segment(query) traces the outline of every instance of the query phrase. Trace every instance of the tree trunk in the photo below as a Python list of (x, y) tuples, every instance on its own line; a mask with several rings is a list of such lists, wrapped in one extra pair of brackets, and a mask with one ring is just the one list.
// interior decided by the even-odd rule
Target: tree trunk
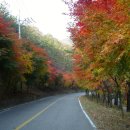
[(119, 89), (119, 94), (120, 104), (120, 108), (122, 113), (122, 117), (124, 117), (124, 114), (122, 102), (122, 98), (121, 91)]
[(20, 84), (21, 94), (23, 90), (23, 84), (21, 80)]
[(108, 98), (107, 101), (108, 106), (110, 106), (110, 94), (108, 90), (107, 97)]
[(130, 87), (127, 94), (127, 112), (130, 112)]
[[(119, 96), (120, 103), (119, 108), (120, 108), (122, 113), (122, 117), (124, 117), (124, 113), (122, 103), (122, 99), (121, 88), (118, 82), (116, 76), (114, 80), (117, 88), (117, 92)], [(118, 101), (118, 100), (117, 99), (117, 101)]]
[(30, 85), (27, 85), (27, 93), (29, 94)]
[(106, 95), (104, 91), (103, 93), (103, 104), (105, 104), (106, 100)]
[(114, 105), (118, 106), (118, 92), (116, 92), (114, 100)]

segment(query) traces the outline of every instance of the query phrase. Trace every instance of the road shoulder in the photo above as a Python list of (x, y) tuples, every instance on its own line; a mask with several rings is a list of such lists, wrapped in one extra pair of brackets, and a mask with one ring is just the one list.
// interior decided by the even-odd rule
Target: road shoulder
[(112, 108), (108, 108), (102, 105), (88, 99), (87, 98), (86, 96), (81, 96), (80, 99), (82, 105), (85, 111), (87, 111), (87, 113), (91, 119), (92, 119), (98, 130), (129, 130), (130, 128), (130, 113), (126, 113), (125, 118), (122, 118), (121, 116), (121, 112), (117, 110)]

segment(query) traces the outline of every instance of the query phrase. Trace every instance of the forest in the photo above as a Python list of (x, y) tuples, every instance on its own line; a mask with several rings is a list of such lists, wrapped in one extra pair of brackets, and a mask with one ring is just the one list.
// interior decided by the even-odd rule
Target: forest
[(16, 95), (19, 95), (24, 93), (28, 93), (28, 94), (32, 92), (35, 93), (35, 91), (39, 90), (40, 91), (58, 91), (56, 90), (67, 88), (71, 86), (72, 87), (74, 86), (74, 82), (72, 73), (72, 55), (73, 51), (71, 46), (66, 44), (64, 44), (60, 41), (59, 41), (51, 35), (50, 34), (44, 35), (37, 28), (26, 23), (24, 23), (20, 25), (21, 31), (21, 37), (19, 37), (18, 22), (17, 18), (11, 14), (5, 4), (1, 4), (0, 7), (0, 100), (11, 98)]
[(128, 113), (130, 110), (130, 43), (130, 1), (128, 0), (80, 0), (73, 2), (70, 0), (63, 0), (68, 7), (70, 11), (68, 15), (74, 20), (69, 26), (68, 30), (71, 34), (71, 38), (73, 42), (73, 46), (66, 45), (59, 41), (50, 34), (44, 35), (35, 27), (25, 24), (21, 24), (21, 38), (19, 38), (18, 33), (18, 22), (16, 18), (12, 15), (4, 5), (0, 4), (0, 98), (3, 99), (10, 95), (14, 95), (18, 93), (28, 92), (33, 89), (38, 89), (42, 91), (46, 91), (47, 90), (52, 91), (60, 89), (70, 88), (74, 88), (78, 86), (80, 88), (86, 90), (86, 94), (93, 99), (97, 99), (97, 102), (101, 102), (107, 106), (111, 107), (114, 106), (120, 108), (123, 115), (123, 107), (126, 106)]
[[(20, 19), (11, 14), (6, 4), (0, 3), (0, 115), (1, 128), (11, 128), (16, 130), (25, 129), (54, 129), (83, 129), (91, 130), (95, 129), (102, 130), (126, 130), (130, 129), (130, 0), (61, 0), (64, 2), (64, 6), (68, 7), (69, 11), (62, 14), (69, 16), (71, 19), (67, 28), (73, 43), (72, 45), (66, 44), (62, 41), (59, 40), (50, 34), (43, 34), (40, 29), (27, 22), (20, 23)], [(18, 107), (11, 107), (22, 103), (26, 102), (25, 105), (18, 105)]]
[(70, 10), (69, 14), (74, 20), (69, 29), (71, 33), (71, 38), (74, 43), (74, 56), (73, 54), (74, 62), (74, 71), (75, 79), (78, 85), (82, 88), (86, 89), (86, 92), (91, 98), (101, 102), (107, 106), (112, 107), (113, 105), (118, 107), (123, 111), (123, 107), (127, 105), (127, 111), (130, 111), (130, 1), (128, 0), (78, 0), (77, 2), (65, 1), (68, 6)]

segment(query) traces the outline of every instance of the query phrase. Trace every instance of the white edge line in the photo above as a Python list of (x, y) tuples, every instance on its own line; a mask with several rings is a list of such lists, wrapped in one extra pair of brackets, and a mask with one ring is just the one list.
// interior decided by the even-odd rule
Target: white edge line
[(92, 126), (92, 127), (96, 128), (96, 127), (90, 118), (85, 111), (82, 106), (79, 98), (78, 97), (79, 104), (84, 114), (89, 121)]

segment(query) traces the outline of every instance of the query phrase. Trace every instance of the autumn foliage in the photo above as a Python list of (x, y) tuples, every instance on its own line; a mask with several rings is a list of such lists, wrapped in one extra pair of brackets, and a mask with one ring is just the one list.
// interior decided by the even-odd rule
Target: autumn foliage
[[(19, 39), (18, 34), (18, 24), (14, 17), (6, 10), (6, 8), (1, 5), (0, 6), (2, 6), (0, 10), (0, 98), (3, 97), (9, 97), (6, 95), (10, 95), (24, 92), (28, 92), (31, 90), (35, 91), (34, 90), (36, 89), (44, 91), (48, 90), (51, 91), (56, 91), (57, 89), (65, 87), (64, 84), (64, 71), (59, 69), (54, 65), (53, 60), (47, 52), (54, 51), (52, 50), (58, 51), (59, 55), (61, 53), (58, 49), (50, 47), (51, 50), (46, 50), (47, 46), (49, 49), (49, 44), (46, 43), (48, 39), (46, 38), (44, 41), (44, 37), (39, 31), (35, 31), (35, 32), (31, 34), (32, 31), (34, 31), (33, 27), (28, 26), (24, 25), (21, 25), (22, 30), (21, 31), (22, 37), (23, 38)], [(59, 46), (60, 44), (57, 40), (52, 37), (50, 37), (50, 42), (54, 41), (56, 45), (56, 41), (57, 42)], [(45, 43), (46, 48), (45, 49), (41, 42)], [(39, 41), (39, 39), (43, 39), (40, 42)], [(29, 29), (31, 30), (29, 33)], [(58, 52), (54, 52), (52, 53), (56, 53)], [(39, 43), (37, 43), (38, 40)], [(65, 50), (64, 53), (65, 55)]]
[[(126, 85), (126, 81), (129, 82), (130, 80), (130, 54), (130, 1), (128, 0), (79, 0), (73, 3), (71, 2), (65, 2), (69, 5), (70, 11), (70, 16), (74, 19), (74, 23), (68, 28), (71, 33), (71, 37), (74, 43), (74, 60), (75, 64), (74, 67), (74, 71), (77, 82), (80, 86), (89, 90), (94, 91), (98, 94), (109, 96), (106, 99), (109, 105), (110, 101), (110, 97), (113, 93), (115, 96), (115, 101), (120, 97), (120, 105), (122, 108), (122, 95), (127, 94), (130, 99), (130, 92), (130, 86)], [(129, 98), (126, 103), (130, 103), (130, 100)]]

